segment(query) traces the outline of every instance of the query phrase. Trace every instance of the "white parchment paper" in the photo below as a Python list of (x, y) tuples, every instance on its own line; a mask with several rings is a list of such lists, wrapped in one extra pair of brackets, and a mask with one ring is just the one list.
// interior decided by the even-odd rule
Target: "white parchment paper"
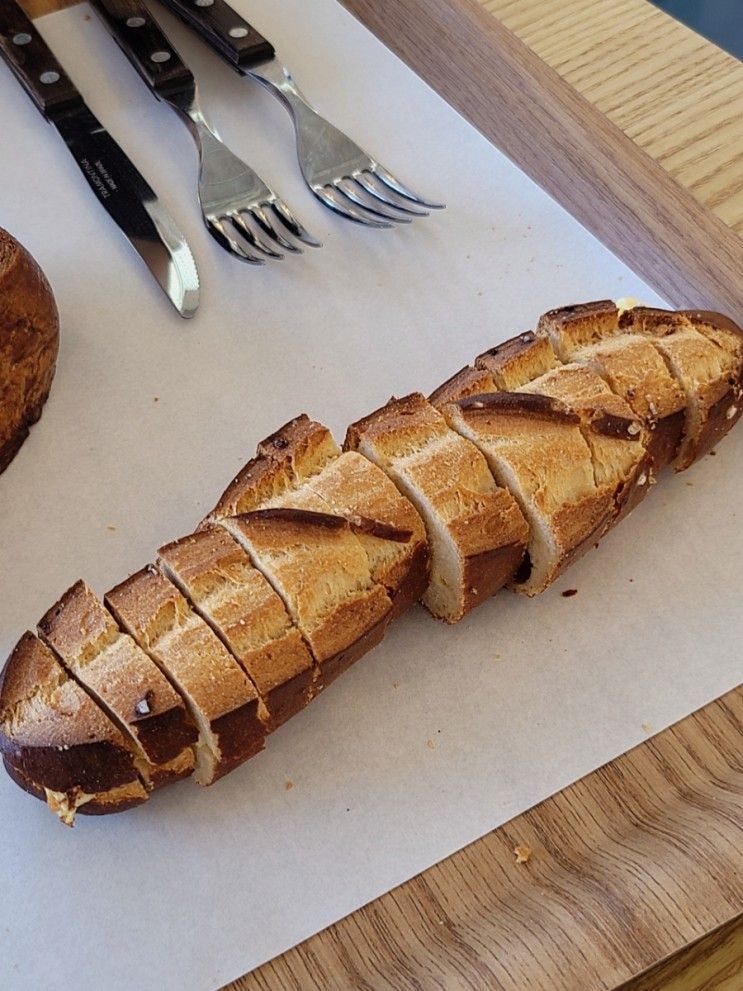
[[(200, 79), (203, 97), (228, 143), (272, 180), (326, 247), (257, 271), (227, 257), (202, 228), (194, 197), (196, 159), (189, 135), (173, 113), (152, 98), (86, 5), (42, 20), (41, 27), (99, 115), (149, 178), (191, 239), (203, 280), (203, 309), (190, 325), (180, 320), (86, 188), (70, 156), (4, 67), (0, 67), (0, 221), (32, 249), (54, 286), (62, 313), (63, 343), (55, 386), (42, 420), (0, 483), (0, 648), (3, 654), (73, 580), (83, 575), (100, 593), (149, 559), (157, 545), (190, 531), (263, 436), (302, 410), (338, 429), (396, 393), (429, 390), (481, 350), (528, 327), (548, 307), (581, 300), (631, 295), (657, 302), (647, 288), (331, 0), (242, 0), (240, 9), (271, 37), (315, 103), (410, 184), (449, 203), (447, 212), (395, 232), (372, 232), (337, 220), (312, 201), (296, 175), (289, 118), (268, 94), (234, 75), (171, 17), (161, 18)], [(452, 630), (415, 609), (392, 629), (383, 645), (270, 740), (266, 752), (208, 791), (186, 782), (119, 818), (80, 820), (72, 832), (0, 774), (0, 986), (6, 990), (58, 988), (68, 979), (77, 989), (205, 991), (241, 974), (393, 887), (741, 681), (743, 542), (740, 523), (742, 429), (685, 476), (665, 478), (642, 507), (552, 590), (534, 602), (503, 593)]]

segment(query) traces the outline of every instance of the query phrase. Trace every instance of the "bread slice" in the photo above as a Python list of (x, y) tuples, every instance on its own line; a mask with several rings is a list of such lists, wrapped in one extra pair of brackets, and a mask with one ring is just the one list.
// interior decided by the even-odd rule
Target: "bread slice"
[(159, 669), (128, 635), (122, 633), (112, 616), (84, 582), (78, 580), (38, 623), (39, 634), (56, 653), (62, 662), (124, 733), (131, 736), (141, 755), (137, 765), (144, 780), (150, 787), (158, 787), (191, 774), (194, 766), (193, 748), (197, 735), (182, 700)]
[(541, 592), (573, 561), (597, 540), (616, 513), (616, 506), (610, 495), (596, 486), (591, 450), (583, 434), (580, 416), (555, 399), (526, 392), (496, 392), (467, 398), (442, 406), (442, 411), (451, 427), (478, 447), (485, 457), (496, 481), (511, 493), (528, 523), (528, 545), (524, 562), (510, 584), (516, 589), (530, 596)]
[(159, 565), (240, 663), (255, 686), (263, 704), (261, 715), (269, 733), (308, 704), (312, 696), (313, 659), (306, 643), (291, 619), (282, 601), (260, 571), (253, 566), (245, 550), (222, 528), (215, 527), (200, 531), (165, 546), (159, 550)]
[(199, 784), (208, 785), (260, 751), (264, 746), (265, 728), (258, 715), (259, 697), (247, 675), (210, 628), (190, 607), (181, 593), (155, 566), (149, 565), (106, 594), (105, 602), (121, 626), (156, 663), (183, 697), (199, 733), (196, 749), (195, 778)]
[(137, 772), (137, 754), (132, 743), (63, 667), (52, 651), (33, 634), (27, 631), (20, 639), (0, 675), (0, 749), (8, 772), (20, 786), (46, 802), (65, 824), (72, 825), (77, 811), (89, 814), (122, 811), (147, 801), (148, 793)]
[(649, 336), (662, 355), (668, 367), (686, 394), (687, 404), (684, 437), (675, 464), (677, 471), (685, 469), (713, 448), (738, 420), (743, 412), (743, 386), (741, 379), (743, 372), (743, 334), (735, 324), (718, 314), (687, 311), (675, 313), (638, 306), (631, 311), (633, 332)]
[(646, 448), (650, 434), (625, 401), (613, 392), (602, 378), (586, 365), (572, 363), (556, 367), (516, 391), (547, 396), (559, 400), (580, 417), (582, 431), (591, 453), (596, 491), (612, 501), (615, 508), (608, 525), (614, 525), (636, 506), (645, 496), (654, 480), (653, 465)]
[(391, 614), (391, 603), (383, 588), (372, 581), (367, 556), (346, 519), (314, 510), (290, 507), (276, 507), (251, 512), (221, 521), (221, 525), (244, 547), (282, 599), (293, 620), (310, 646), (317, 666), (315, 691), (322, 690), (361, 656), (381, 641)]
[[(303, 415), (294, 419), (258, 446), (257, 456), (237, 475), (203, 525), (222, 525), (237, 540), (282, 599), (290, 615), (311, 648), (317, 666), (316, 690), (326, 687), (355, 660), (381, 640), (394, 610), (383, 579), (391, 577), (390, 565), (400, 564), (391, 593), (409, 597), (417, 565), (412, 531), (400, 531), (381, 520), (367, 520), (357, 510), (369, 498), (362, 492), (354, 493), (345, 460), (327, 428)], [(399, 512), (398, 495), (386, 512)], [(383, 552), (369, 537), (374, 537), (387, 548)]]
[(353, 452), (341, 452), (328, 428), (302, 414), (291, 421), (258, 445), (257, 456), (241, 472), (224, 493), (210, 518), (216, 520), (262, 508), (288, 506), (287, 496), (291, 492), (291, 506), (342, 516), (350, 522), (367, 555), (373, 580), (384, 586), (393, 604), (392, 619), (400, 614), (423, 594), (428, 577), (428, 550), (423, 523), (416, 511), (378, 467)]
[(527, 538), (527, 525), (510, 493), (496, 485), (485, 461), (477, 448), (449, 429), (442, 415), (419, 393), (395, 400), (349, 427), (344, 447), (358, 451), (383, 469), (415, 507), (425, 522), (431, 558), (431, 578), (422, 600), (433, 615), (453, 623), (494, 593), (512, 576), (522, 561)]

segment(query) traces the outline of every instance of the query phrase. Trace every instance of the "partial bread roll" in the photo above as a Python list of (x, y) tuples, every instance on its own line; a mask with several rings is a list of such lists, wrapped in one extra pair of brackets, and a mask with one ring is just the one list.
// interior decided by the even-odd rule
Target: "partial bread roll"
[(39, 633), (75, 677), (125, 734), (130, 735), (138, 752), (137, 767), (148, 787), (158, 787), (191, 774), (194, 764), (192, 745), (196, 741), (197, 733), (187, 714), (182, 700), (155, 664), (128, 635), (122, 633), (111, 615), (84, 582), (78, 580), (47, 613), (38, 624)]
[(441, 414), (419, 393), (400, 399), (393, 399), (385, 406), (349, 427), (345, 444), (379, 465), (414, 505), (425, 521), (431, 556), (430, 581), (422, 600), (433, 615), (454, 623), (481, 602), (496, 593), (519, 566), (524, 554), (528, 527), (511, 494), (497, 485), (477, 448), (450, 430)]
[(291, 619), (282, 601), (260, 571), (252, 565), (247, 554), (225, 530), (216, 527), (200, 531), (165, 546), (159, 550), (160, 565), (244, 668), (258, 691), (262, 704), (261, 716), (269, 733), (306, 706), (312, 697), (313, 675), (313, 659), (306, 643)]
[(105, 602), (123, 628), (157, 664), (182, 696), (199, 731), (196, 747), (195, 779), (202, 785), (210, 784), (264, 748), (265, 728), (258, 715), (259, 699), (256, 691), (246, 674), (209, 627), (189, 606), (185, 597), (151, 564), (106, 594)]
[(148, 794), (137, 772), (137, 755), (132, 744), (65, 670), (50, 649), (28, 631), (20, 639), (0, 675), (0, 748), (7, 771), (25, 789), (45, 801), (63, 822), (71, 826), (76, 810), (92, 815), (122, 811), (147, 800)]
[(54, 297), (44, 274), (29, 252), (4, 230), (0, 229), (0, 474), (8, 466), (28, 435), (30, 426), (38, 420), (49, 393), (54, 374), (59, 343), (59, 319)]

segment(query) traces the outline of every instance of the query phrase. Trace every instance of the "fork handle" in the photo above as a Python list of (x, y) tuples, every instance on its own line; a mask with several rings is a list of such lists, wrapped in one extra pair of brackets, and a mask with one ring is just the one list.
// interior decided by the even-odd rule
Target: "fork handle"
[(244, 72), (262, 62), (272, 59), (275, 55), (274, 46), (246, 21), (224, 0), (216, 0), (200, 5), (198, 0), (162, 0), (165, 6), (174, 12), (192, 28), (238, 72)]
[(194, 77), (149, 11), (140, 0), (93, 0), (93, 4), (116, 42), (143, 79), (156, 94), (168, 95), (194, 86)]
[(0, 0), (0, 54), (42, 114), (50, 121), (83, 105), (82, 96), (76, 88), (20, 6), (12, 0)]

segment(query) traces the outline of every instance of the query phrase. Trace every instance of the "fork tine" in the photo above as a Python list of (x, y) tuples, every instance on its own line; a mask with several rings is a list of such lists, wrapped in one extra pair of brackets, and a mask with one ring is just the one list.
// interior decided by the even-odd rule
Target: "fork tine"
[(248, 241), (248, 243), (259, 251), (273, 259), (283, 259), (284, 255), (276, 251), (259, 236), (252, 228), (241, 212), (237, 211), (228, 215), (229, 218), (236, 227), (241, 237)]
[(313, 193), (330, 209), (344, 217), (358, 223), (380, 229), (393, 227), (391, 223), (376, 219), (373, 215), (357, 207), (349, 200), (342, 196), (334, 185), (324, 187), (320, 186), (313, 187)]
[(362, 186), (369, 195), (382, 202), (414, 217), (424, 217), (429, 216), (428, 211), (415, 209), (398, 194), (380, 180), (374, 182), (375, 177), (373, 173), (366, 171), (353, 174), (353, 179)]
[(445, 205), (432, 202), (425, 199), (406, 187), (385, 169), (377, 163), (373, 163), (371, 170), (378, 178), (394, 191), (405, 198), (430, 209), (444, 209)]
[(376, 216), (396, 223), (409, 224), (412, 218), (383, 205), (380, 200), (375, 200), (366, 193), (361, 186), (348, 176), (334, 182), (335, 187), (355, 204)]
[(322, 243), (311, 234), (307, 230), (296, 218), (289, 209), (287, 205), (280, 199), (275, 199), (268, 204), (278, 216), (281, 221), (294, 236), (303, 243), (309, 246), (316, 247), (322, 247)]
[(280, 230), (274, 226), (261, 205), (252, 205), (249, 212), (258, 227), (285, 250), (294, 253), (302, 253), (302, 249), (283, 235)]
[(224, 226), (220, 220), (210, 218), (207, 223), (208, 230), (221, 246), (235, 255), (241, 260), (250, 264), (259, 265), (265, 264), (265, 260), (254, 255), (244, 249), (233, 236), (227, 233)]

